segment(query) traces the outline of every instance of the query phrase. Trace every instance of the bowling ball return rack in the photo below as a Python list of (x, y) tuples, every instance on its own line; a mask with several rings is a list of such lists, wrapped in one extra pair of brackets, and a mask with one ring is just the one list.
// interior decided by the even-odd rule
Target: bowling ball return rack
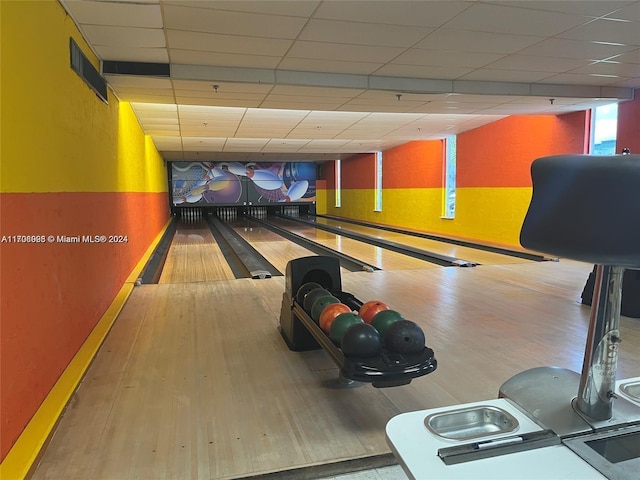
[(383, 347), (382, 354), (371, 357), (358, 357), (346, 356), (342, 351), (313, 320), (296, 299), (296, 293), (303, 284), (310, 282), (318, 283), (329, 291), (344, 304), (355, 310), (359, 310), (363, 303), (350, 293), (342, 291), (339, 260), (333, 257), (314, 256), (298, 258), (289, 262), (286, 268), (285, 280), (286, 286), (282, 301), (279, 331), (291, 351), (307, 351), (323, 349), (339, 369), (339, 377), (324, 382), (325, 386), (331, 388), (353, 388), (369, 382), (376, 388), (396, 387), (409, 384), (413, 379), (432, 373), (438, 367), (434, 351), (426, 346), (421, 352), (409, 354), (391, 352)]

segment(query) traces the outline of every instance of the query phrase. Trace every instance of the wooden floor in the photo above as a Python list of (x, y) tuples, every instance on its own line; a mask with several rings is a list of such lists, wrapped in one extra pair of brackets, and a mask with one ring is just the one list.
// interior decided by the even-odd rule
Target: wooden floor
[[(169, 283), (136, 287), (64, 415), (32, 478), (60, 480), (125, 480), (230, 479), (318, 466), (318, 478), (323, 467), (343, 461), (390, 456), (383, 429), (390, 418), (403, 412), (495, 398), (501, 384), (512, 375), (536, 366), (555, 365), (580, 371), (590, 309), (577, 302), (592, 265), (563, 261), (480, 266), (472, 268), (431, 268), (342, 274), (343, 289), (364, 301), (378, 298), (422, 326), (439, 362), (438, 370), (403, 387), (376, 389), (369, 385), (349, 390), (326, 390), (321, 381), (337, 376), (337, 370), (324, 351), (289, 352), (277, 329), (285, 277), (190, 283)], [(618, 378), (637, 376), (640, 371), (640, 320), (622, 317)], [(300, 473), (287, 478), (306, 478)]]
[(188, 224), (180, 223), (171, 243), (160, 278), (158, 283), (183, 283), (234, 279), (236, 277), (231, 270), (206, 223), (202, 221), (194, 224)]
[(454, 244), (420, 237), (412, 235), (382, 230), (374, 227), (368, 227), (348, 222), (335, 219), (316, 217), (316, 222), (334, 227), (338, 227), (358, 233), (410, 246), (438, 254), (454, 257), (474, 263), (481, 264), (490, 264), (492, 265), (514, 263), (521, 263), (529, 261), (522, 258)]

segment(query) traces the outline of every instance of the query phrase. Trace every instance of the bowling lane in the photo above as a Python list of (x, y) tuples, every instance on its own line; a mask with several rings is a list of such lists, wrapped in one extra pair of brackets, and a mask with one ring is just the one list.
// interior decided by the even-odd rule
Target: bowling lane
[(340, 227), (347, 230), (365, 235), (406, 245), (439, 254), (458, 258), (481, 264), (489, 264), (498, 265), (503, 264), (526, 263), (532, 262), (532, 260), (490, 252), (483, 250), (448, 243), (415, 236), (382, 230), (374, 227), (368, 227), (326, 218), (316, 217), (317, 223), (333, 227)]
[[(258, 223), (249, 220), (245, 218), (240, 218), (236, 220), (227, 222), (240, 236), (252, 245), (267, 261), (284, 274), (289, 261), (297, 258), (316, 255), (315, 253), (280, 236)], [(342, 269), (343, 273), (347, 270)]]
[(372, 245), (318, 229), (311, 226), (280, 218), (269, 217), (269, 221), (274, 224), (306, 238), (384, 270), (404, 270), (437, 267), (438, 265)]
[(200, 282), (236, 279), (204, 220), (199, 222), (192, 224), (181, 223), (175, 233), (158, 283), (177, 283)]

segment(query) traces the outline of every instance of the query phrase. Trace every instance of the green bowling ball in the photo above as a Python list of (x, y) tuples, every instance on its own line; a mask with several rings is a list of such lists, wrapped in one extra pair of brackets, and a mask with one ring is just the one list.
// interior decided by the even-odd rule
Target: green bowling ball
[(330, 329), (329, 336), (334, 343), (339, 346), (341, 345), (342, 338), (348, 328), (353, 325), (359, 323), (364, 323), (364, 321), (359, 317), (357, 313), (351, 312), (347, 312), (341, 314), (337, 316), (331, 325)]
[(383, 338), (390, 325), (400, 320), (402, 320), (405, 318), (400, 313), (394, 310), (383, 310), (377, 313), (373, 318), (371, 325), (373, 325)]
[(336, 303), (340, 303), (339, 299), (331, 295), (327, 295), (325, 296), (317, 297), (312, 306), (310, 316), (317, 325), (319, 322), (320, 316), (322, 312), (328, 305)]

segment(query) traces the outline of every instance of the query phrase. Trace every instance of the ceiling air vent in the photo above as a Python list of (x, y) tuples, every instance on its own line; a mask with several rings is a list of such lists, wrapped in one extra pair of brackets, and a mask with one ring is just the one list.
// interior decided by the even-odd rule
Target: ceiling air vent
[(131, 75), (165, 77), (170, 77), (170, 65), (167, 63), (151, 63), (137, 62), (115, 61), (103, 61), (102, 70), (104, 74), (116, 74)]
[(107, 95), (107, 85), (105, 80), (93, 66), (81, 50), (74, 40), (70, 37), (70, 58), (71, 68), (80, 76), (102, 101), (108, 104)]

